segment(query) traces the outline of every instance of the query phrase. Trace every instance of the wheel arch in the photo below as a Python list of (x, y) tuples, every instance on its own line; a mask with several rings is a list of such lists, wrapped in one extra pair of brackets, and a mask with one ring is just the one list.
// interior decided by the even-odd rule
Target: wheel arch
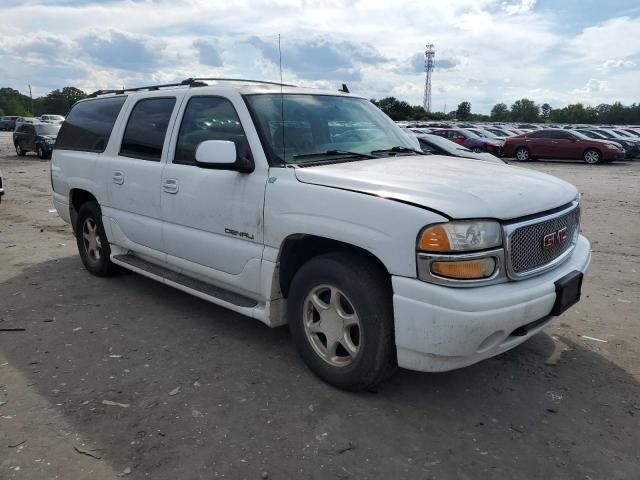
[(360, 246), (326, 237), (308, 234), (296, 233), (288, 236), (282, 241), (278, 255), (277, 263), (278, 267), (274, 270), (272, 282), (273, 287), (277, 287), (283, 297), (287, 298), (291, 283), (297, 271), (309, 260), (320, 255), (337, 251), (347, 251), (367, 259), (377, 267), (381, 274), (385, 276), (390, 280), (390, 274), (389, 270), (379, 257), (370, 251)]
[(71, 224), (75, 234), (76, 228), (76, 224), (78, 212), (83, 204), (92, 201), (98, 203), (97, 198), (92, 193), (87, 190), (79, 188), (75, 188), (70, 190), (69, 195), (69, 208), (70, 212)]

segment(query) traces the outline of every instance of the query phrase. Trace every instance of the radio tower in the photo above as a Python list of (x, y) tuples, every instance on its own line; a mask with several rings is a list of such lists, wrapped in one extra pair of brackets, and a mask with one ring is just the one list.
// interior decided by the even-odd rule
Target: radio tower
[(427, 113), (431, 111), (431, 77), (434, 66), (434, 60), (435, 52), (433, 44), (427, 44), (425, 50), (425, 86), (423, 102), (423, 106)]

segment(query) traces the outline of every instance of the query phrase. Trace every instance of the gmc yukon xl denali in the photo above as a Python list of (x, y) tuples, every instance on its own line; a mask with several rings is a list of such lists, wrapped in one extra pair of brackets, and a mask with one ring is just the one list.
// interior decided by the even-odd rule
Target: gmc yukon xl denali
[(264, 82), (190, 79), (179, 84), (100, 92), (75, 104), (59, 132), (52, 162), (53, 201), (61, 217), (72, 224), (83, 264), (94, 275), (107, 276), (120, 266), (276, 327), (287, 323), (295, 346), (310, 369), (330, 384), (349, 390), (367, 389), (386, 378), (397, 366), (420, 371), (444, 371), (463, 367), (514, 348), (547, 326), (558, 315), (579, 300), (583, 274), (590, 261), (590, 244), (580, 233), (579, 195), (575, 187), (552, 176), (508, 165), (423, 154), (417, 145), (368, 100), (346, 93), (268, 84)]

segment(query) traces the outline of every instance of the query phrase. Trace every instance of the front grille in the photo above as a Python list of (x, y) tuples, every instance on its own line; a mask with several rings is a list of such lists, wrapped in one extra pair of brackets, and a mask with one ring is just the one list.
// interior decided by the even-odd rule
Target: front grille
[[(575, 245), (579, 233), (580, 213), (580, 208), (576, 205), (573, 209), (558, 216), (546, 217), (541, 217), (539, 222), (529, 221), (521, 226), (516, 226), (508, 235), (508, 242), (509, 248), (508, 255), (512, 272), (517, 276), (532, 270), (536, 270), (552, 262)], [(565, 227), (567, 228), (567, 237), (564, 242), (545, 249), (542, 241), (546, 235), (556, 232)]]

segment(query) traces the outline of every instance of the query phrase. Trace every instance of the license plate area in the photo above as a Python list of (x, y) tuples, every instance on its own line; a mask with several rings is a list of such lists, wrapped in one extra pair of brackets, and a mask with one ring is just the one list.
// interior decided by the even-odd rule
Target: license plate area
[(558, 316), (575, 304), (580, 300), (583, 277), (583, 273), (579, 271), (573, 271), (563, 277), (555, 282), (556, 296), (556, 300), (550, 315)]

